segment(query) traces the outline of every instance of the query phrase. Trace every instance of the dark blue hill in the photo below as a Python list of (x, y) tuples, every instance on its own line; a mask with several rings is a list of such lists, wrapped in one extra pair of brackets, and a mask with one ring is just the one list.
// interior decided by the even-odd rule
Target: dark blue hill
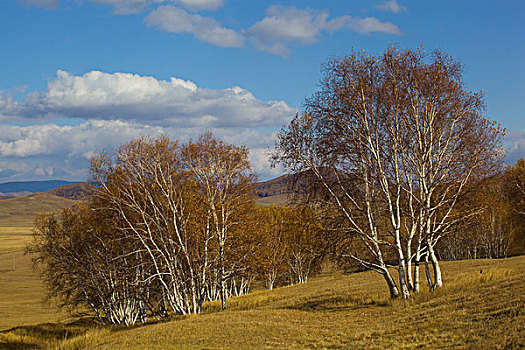
[(45, 192), (56, 188), (60, 186), (66, 185), (70, 185), (79, 183), (80, 182), (75, 182), (59, 180), (49, 180), (45, 181), (20, 181), (1, 183), (0, 186), (0, 193), (12, 193), (28, 191), (33, 193), (38, 192)]

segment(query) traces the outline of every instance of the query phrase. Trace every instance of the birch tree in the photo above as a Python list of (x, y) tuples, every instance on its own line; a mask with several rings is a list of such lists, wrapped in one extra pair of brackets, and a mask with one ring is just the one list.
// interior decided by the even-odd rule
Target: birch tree
[(253, 184), (255, 177), (248, 158), (249, 152), (245, 146), (235, 146), (216, 139), (209, 133), (203, 133), (195, 142), (191, 141), (184, 145), (182, 152), (185, 166), (195, 179), (198, 193), (202, 197), (206, 207), (207, 214), (211, 219), (211, 224), (219, 249), (218, 265), (219, 271), (219, 281), (221, 305), (223, 310), (227, 307), (226, 283), (229, 276), (226, 265), (227, 244), (231, 237), (234, 227), (239, 225), (243, 215), (253, 201)]
[(509, 207), (513, 224), (514, 224), (517, 229), (512, 240), (515, 246), (515, 253), (520, 253), (525, 251), (525, 229), (523, 229), (525, 221), (525, 159), (519, 159), (513, 166), (509, 168), (504, 178), (504, 192), (509, 200)]
[(30, 248), (36, 257), (35, 263), (40, 265), (51, 296), (62, 300), (63, 305), (73, 308), (88, 306), (102, 323), (131, 325), (138, 321), (146, 322), (148, 316), (167, 317), (171, 314), (200, 313), (205, 301), (220, 298), (225, 309), (227, 297), (246, 293), (254, 276), (253, 259), (258, 243), (251, 227), (254, 217), (253, 173), (248, 158), (248, 150), (216, 140), (209, 134), (204, 134), (195, 142), (190, 142), (182, 146), (166, 137), (142, 137), (122, 145), (112, 154), (101, 154), (93, 157), (91, 165), (91, 180), (96, 186), (89, 200), (73, 209), (65, 209), (58, 215), (40, 216), (37, 222), (38, 231)]
[(142, 254), (134, 243), (127, 240), (115, 228), (116, 218), (109, 213), (97, 212), (82, 203), (73, 208), (64, 209), (59, 215), (51, 214), (40, 214), (36, 220), (36, 232), (32, 243), (27, 250), (34, 254), (34, 263), (41, 266), (41, 273), (48, 290), (48, 298), (57, 298), (61, 306), (73, 310), (91, 309), (102, 323), (131, 325), (138, 321), (143, 323), (147, 321), (147, 315), (156, 312), (154, 285), (144, 281), (144, 277), (150, 273), (142, 262)]
[[(455, 221), (454, 208), (470, 182), (489, 174), (502, 155), (500, 151), (501, 127), (482, 117), (482, 95), (469, 92), (464, 87), (459, 63), (438, 51), (430, 58), (421, 50), (400, 50), (394, 47), (377, 57), (361, 52), (326, 62), (320, 90), (307, 100), (305, 112), (295, 117), (287, 128), (280, 133), (277, 152), (274, 159), (293, 172), (312, 172), (324, 194), (316, 199), (338, 210), (345, 220), (344, 231), (353, 238), (352, 249), (345, 253), (367, 268), (375, 270), (384, 277), (392, 297), (409, 298), (411, 289), (417, 290), (418, 281), (412, 282), (411, 261), (416, 256), (416, 272), (421, 255), (432, 261), (435, 281), (431, 282), (431, 289), (442, 285), (441, 274), (434, 247)], [(392, 256), (396, 261), (398, 283), (393, 279), (388, 269)], [(417, 242), (414, 255), (412, 245), (415, 238)]]
[(184, 168), (179, 145), (165, 137), (158, 138), (140, 138), (120, 147), (114, 156), (104, 154), (92, 159), (92, 181), (100, 185), (94, 196), (99, 202), (98, 210), (107, 210), (115, 213), (124, 225), (120, 229), (125, 236), (139, 244), (144, 254), (144, 258), (154, 272), (147, 279), (153, 279), (159, 283), (170, 309), (179, 314), (198, 313), (203, 299), (201, 286), (204, 282), (206, 271), (206, 258), (203, 266), (197, 266), (196, 255), (205, 254), (208, 240), (199, 241), (199, 228), (192, 226), (192, 216), (206, 215), (200, 211), (199, 199), (195, 191), (195, 182)]

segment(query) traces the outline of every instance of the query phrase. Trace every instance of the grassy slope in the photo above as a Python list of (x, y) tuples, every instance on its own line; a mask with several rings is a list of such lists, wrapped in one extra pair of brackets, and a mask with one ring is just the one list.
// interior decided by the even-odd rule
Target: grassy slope
[(29, 196), (2, 200), (0, 202), (0, 331), (8, 328), (45, 322), (54, 322), (66, 320), (67, 315), (63, 312), (58, 312), (54, 305), (47, 306), (42, 303), (44, 296), (44, 289), (42, 283), (36, 273), (32, 270), (30, 257), (23, 253), (26, 245), (30, 242), (32, 233), (34, 220), (36, 212), (49, 212), (73, 205), (74, 201), (47, 194), (34, 194)]
[(442, 263), (446, 287), (433, 293), (423, 292), (408, 302), (388, 300), (383, 280), (373, 271), (344, 276), (338, 275), (318, 279), (303, 285), (280, 288), (273, 291), (262, 291), (230, 300), (228, 312), (218, 312), (219, 303), (208, 303), (205, 314), (180, 318), (172, 321), (127, 329), (98, 329), (76, 324), (66, 325), (45, 325), (22, 328), (0, 333), (0, 347), (22, 348), (27, 345), (67, 349), (161, 349), (178, 348), (187, 349), (341, 348), (366, 349), (403, 348), (407, 349), (426, 348), (438, 349), (461, 348), (481, 349), (506, 348), (514, 349), (525, 347), (525, 256), (501, 260), (478, 260)]
[(266, 197), (260, 197), (256, 199), (256, 203), (259, 205), (263, 206), (280, 205), (285, 205), (289, 202), (287, 194), (277, 194), (279, 195), (274, 195)]
[[(18, 252), (0, 255), (0, 330), (4, 330), (16, 326), (30, 325), (45, 322), (54, 322), (63, 321), (70, 318), (66, 313), (58, 310), (55, 305), (43, 305), (44, 292), (44, 288), (40, 279), (36, 273), (32, 270), (30, 257)], [(13, 257), (16, 262), (13, 267)], [(2, 343), (0, 339), (0, 350), (2, 347)]]
[(59, 197), (45, 193), (38, 193), (27, 196), (2, 200), (0, 202), (0, 227), (32, 227), (34, 223), (35, 213), (40, 212), (50, 212), (62, 209), (73, 205), (75, 201)]

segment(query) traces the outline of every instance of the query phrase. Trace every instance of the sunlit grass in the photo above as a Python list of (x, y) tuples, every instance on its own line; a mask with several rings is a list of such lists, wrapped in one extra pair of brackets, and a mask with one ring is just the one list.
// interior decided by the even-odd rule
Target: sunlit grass
[(420, 348), (439, 349), (459, 348), (476, 349), (517, 349), (525, 347), (525, 268), (525, 256), (501, 260), (478, 260), (443, 263), (445, 288), (430, 293), (423, 285), (421, 293), (406, 301), (389, 299), (384, 282), (376, 273), (368, 272), (346, 275), (339, 274), (315, 279), (306, 284), (280, 288), (270, 291), (257, 291), (248, 295), (229, 300), (228, 311), (219, 312), (220, 303), (206, 303), (203, 314), (176, 318), (172, 321), (131, 328), (94, 328), (93, 324), (73, 325), (56, 324), (47, 326), (49, 331), (27, 327), (0, 334), (0, 343), (9, 346), (15, 344), (22, 348), (27, 344), (42, 348), (63, 349), (259, 349), (271, 348), (278, 349), (330, 348), (353, 349), (416, 349)]
[(75, 201), (45, 193), (39, 193), (17, 198), (6, 199), (0, 201), (0, 227), (31, 227), (34, 225), (35, 213), (40, 212), (51, 212), (72, 206), (75, 202)]
[(17, 326), (30, 325), (45, 322), (52, 322), (63, 321), (69, 317), (66, 313), (58, 310), (55, 305), (45, 305), (43, 302), (45, 291), (42, 283), (39, 277), (33, 270), (31, 264), (30, 257), (19, 251), (15, 253), (0, 254), (0, 331)]
[(25, 250), (25, 248), (32, 238), (32, 228), (28, 227), (0, 227), (0, 254), (5, 253), (17, 252), (21, 252)]

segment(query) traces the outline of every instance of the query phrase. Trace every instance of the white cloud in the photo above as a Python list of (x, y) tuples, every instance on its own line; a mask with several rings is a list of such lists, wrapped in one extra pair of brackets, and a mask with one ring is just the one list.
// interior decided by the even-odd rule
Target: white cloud
[[(23, 102), (16, 102), (7, 95), (0, 95), (0, 132), (0, 181), (58, 178), (73, 180), (86, 179), (91, 155), (104, 150), (112, 150), (117, 146), (141, 135), (159, 135), (165, 133), (174, 139), (185, 141), (209, 129), (219, 138), (237, 145), (246, 144), (251, 150), (250, 158), (256, 171), (265, 179), (277, 174), (279, 169), (270, 169), (265, 151), (274, 145), (273, 133), (261, 129), (273, 130), (287, 123), (298, 110), (281, 101), (259, 101), (250, 92), (238, 87), (216, 90), (202, 88), (190, 81), (174, 78), (167, 80), (125, 73), (106, 73), (94, 71), (78, 76), (59, 70), (56, 78), (49, 81), (46, 91), (29, 94)], [(50, 121), (58, 119), (66, 122), (86, 120), (77, 125), (58, 125)], [(12, 121), (25, 122), (41, 122), (35, 125), (19, 126), (5, 124)]]
[[(90, 120), (76, 126), (59, 126), (55, 124), (51, 124), (24, 126), (16, 126), (4, 125), (0, 130), (0, 170), (0, 179), (25, 179), (59, 178), (74, 180), (86, 179), (88, 175), (89, 161), (91, 155), (105, 151), (111, 152), (118, 146), (142, 135), (156, 136), (167, 133), (172, 139), (184, 142), (197, 136), (207, 129), (191, 127), (184, 128), (155, 127), (132, 122), (113, 120), (109, 121), (97, 120)], [(250, 149), (250, 159), (255, 170), (260, 174), (261, 178), (267, 178), (279, 173), (279, 169), (271, 169), (267, 160), (267, 148), (274, 145), (274, 133), (244, 128), (210, 128), (215, 136), (228, 142), (238, 145), (246, 144)]]
[(107, 4), (113, 6), (115, 14), (123, 14), (121, 15), (140, 13), (150, 8), (151, 4), (165, 2), (165, 0), (90, 0), (91, 2)]
[(49, 82), (45, 93), (30, 93), (22, 104), (0, 95), (0, 120), (8, 121), (35, 120), (40, 121), (61, 118), (100, 119), (106, 120), (117, 119), (144, 122), (151, 125), (208, 127), (242, 127), (281, 126), (298, 111), (282, 101), (262, 101), (255, 98), (252, 93), (239, 87), (234, 87), (218, 90), (200, 88), (193, 82), (175, 78), (168, 80), (158, 80), (153, 77), (124, 73), (105, 73), (97, 71), (89, 72), (81, 76), (75, 76), (63, 71), (57, 71), (57, 77)]
[(65, 159), (77, 159), (82, 158), (86, 160), (90, 158), (92, 153), (107, 147), (112, 148), (116, 146), (126, 138), (134, 138), (141, 134), (159, 134), (163, 128), (141, 125), (139, 130), (134, 124), (115, 120), (110, 121), (96, 120), (90, 120), (78, 126), (61, 126), (54, 124), (19, 126), (4, 125), (0, 130), (0, 158), (20, 158), (58, 154)]
[[(215, 10), (224, 5), (224, 0), (150, 0), (88, 0), (92, 2), (107, 4), (114, 8), (114, 13), (123, 15), (128, 14), (134, 14), (143, 12), (151, 8), (155, 4), (171, 2), (176, 3), (185, 8), (192, 11), (209, 10)], [(28, 2), (49, 2), (54, 1), (58, 3), (58, 0), (21, 0)]]
[(205, 10), (214, 10), (224, 5), (224, 0), (176, 0), (176, 2), (187, 9), (194, 11)]
[(401, 34), (401, 32), (398, 27), (393, 24), (389, 22), (382, 22), (377, 19), (373, 17), (368, 17), (366, 18), (357, 18), (353, 19), (351, 23), (349, 23), (349, 27), (357, 32), (363, 34), (378, 33)]
[(525, 129), (519, 132), (513, 131), (508, 131), (504, 143), (507, 150), (506, 161), (507, 163), (514, 164), (517, 160), (521, 158), (525, 158)]
[(271, 6), (266, 13), (266, 17), (259, 21), (246, 31), (247, 34), (260, 38), (266, 41), (282, 41), (289, 42), (296, 41), (307, 44), (318, 41), (321, 30), (328, 28), (334, 20), (328, 22), (329, 13), (326, 11), (319, 11), (307, 9), (303, 10), (290, 7), (276, 6)]
[(389, 12), (398, 13), (403, 11), (407, 11), (406, 7), (400, 4), (399, 4), (397, 0), (389, 0), (382, 3), (375, 5), (374, 7), (380, 10)]
[[(328, 10), (308, 9), (301, 9), (279, 5), (270, 6), (267, 10), (265, 17), (246, 30), (237, 30), (225, 27), (213, 17), (192, 13), (204, 10), (215, 10), (224, 5), (225, 0), (87, 0), (92, 2), (106, 4), (112, 6), (115, 14), (129, 14), (140, 13), (157, 6), (154, 10), (149, 13), (143, 21), (146, 25), (166, 32), (180, 34), (191, 34), (197, 39), (221, 47), (229, 47), (240, 48), (245, 47), (246, 39), (258, 50), (264, 51), (281, 56), (288, 56), (291, 52), (289, 45), (294, 44), (308, 45), (320, 41), (324, 33), (330, 33), (346, 29), (363, 34), (377, 33), (394, 34), (401, 34), (400, 28), (389, 22), (383, 22), (373, 17), (352, 17), (347, 15), (331, 18)], [(375, 6), (385, 11), (398, 12), (407, 9), (395, 0), (390, 0)], [(57, 5), (59, 0), (19, 0), (19, 2), (45, 7), (52, 7)]]
[(168, 5), (159, 7), (153, 11), (144, 19), (147, 26), (155, 27), (160, 30), (172, 33), (186, 33), (193, 34), (197, 39), (222, 47), (240, 47), (244, 46), (244, 40), (243, 36), (234, 30), (223, 27), (213, 18), (189, 13), (175, 6)]
[(350, 29), (362, 33), (380, 32), (390, 34), (399, 34), (400, 30), (394, 24), (387, 22), (382, 22), (375, 18), (356, 18), (349, 16), (342, 16), (331, 19), (328, 11), (324, 10), (302, 9), (298, 9), (294, 7), (276, 6), (271, 6), (268, 9), (264, 18), (245, 31), (244, 34), (251, 39), (254, 45), (257, 49), (285, 56), (289, 53), (288, 43), (310, 44), (319, 41), (323, 32), (334, 32), (343, 29)]
[(59, 3), (59, 0), (18, 0), (18, 3), (21, 4), (28, 6), (35, 6), (43, 8), (52, 9), (57, 8)]

